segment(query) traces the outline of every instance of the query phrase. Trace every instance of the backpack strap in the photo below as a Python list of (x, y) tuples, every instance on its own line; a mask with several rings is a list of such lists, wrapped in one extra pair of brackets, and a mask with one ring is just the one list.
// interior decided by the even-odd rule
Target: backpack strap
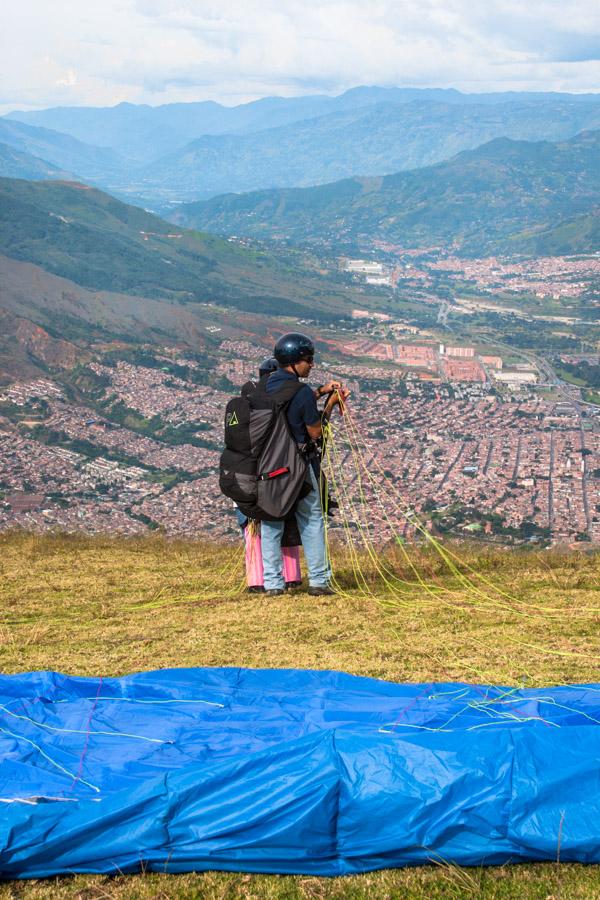
[(267, 395), (271, 397), (277, 404), (279, 408), (286, 407), (297, 393), (306, 385), (296, 380), (297, 381), (291, 381), (281, 386), (280, 389)]
[(252, 405), (256, 408), (275, 405), (278, 411), (286, 407), (297, 393), (304, 387), (304, 384), (295, 379), (284, 382), (277, 391), (267, 392), (266, 387), (267, 379), (260, 380), (255, 390), (249, 398)]

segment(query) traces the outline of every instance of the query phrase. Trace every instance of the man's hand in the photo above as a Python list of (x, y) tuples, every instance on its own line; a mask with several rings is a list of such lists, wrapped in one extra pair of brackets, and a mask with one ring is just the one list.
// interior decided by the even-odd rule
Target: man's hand
[[(332, 382), (331, 385), (337, 384), (340, 386), (333, 389), (323, 411), (323, 417), (322, 421), (327, 421), (336, 405), (340, 407), (340, 414), (343, 415), (346, 401), (350, 395), (350, 391), (337, 382)], [(310, 438), (315, 441), (322, 437), (322, 423), (320, 422), (312, 426), (306, 425), (307, 432)], [(323, 387), (330, 387), (328, 385)]]
[(320, 396), (326, 395), (338, 390), (342, 387), (341, 382), (336, 381), (332, 381), (323, 385), (319, 388)]
[[(338, 383), (338, 387), (334, 388), (332, 393), (325, 407), (324, 413), (328, 415), (332, 412), (333, 409), (337, 404), (340, 408), (340, 410), (343, 414), (345, 403), (351, 392)], [(333, 381), (332, 384), (336, 384)]]

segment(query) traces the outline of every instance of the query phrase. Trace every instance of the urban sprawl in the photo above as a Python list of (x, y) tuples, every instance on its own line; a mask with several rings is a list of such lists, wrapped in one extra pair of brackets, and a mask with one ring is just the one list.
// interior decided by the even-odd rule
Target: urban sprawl
[[(339, 508), (332, 520), (332, 533), (341, 539), (356, 540), (363, 531), (379, 542), (418, 539), (424, 527), (436, 533), (501, 543), (600, 543), (600, 419), (598, 407), (582, 402), (580, 391), (565, 385), (552, 392), (548, 372), (533, 362), (507, 365), (498, 351), (484, 352), (473, 346), (420, 339), (392, 323), (384, 340), (367, 333), (330, 337), (331, 364), (312, 373), (314, 385), (338, 376), (353, 390), (346, 416), (333, 415), (333, 438), (326, 455)], [(77, 403), (54, 377), (16, 381), (0, 389), (0, 530), (14, 529), (136, 533), (158, 528), (170, 535), (234, 538), (238, 532), (231, 505), (219, 494), (217, 474), (224, 406), (235, 389), (256, 373), (257, 362), (268, 352), (257, 342), (224, 340), (213, 362), (219, 388), (193, 378), (198, 363), (170, 347), (156, 351), (152, 367), (124, 360), (88, 362), (84, 372), (98, 386), (93, 403), (84, 396)]]

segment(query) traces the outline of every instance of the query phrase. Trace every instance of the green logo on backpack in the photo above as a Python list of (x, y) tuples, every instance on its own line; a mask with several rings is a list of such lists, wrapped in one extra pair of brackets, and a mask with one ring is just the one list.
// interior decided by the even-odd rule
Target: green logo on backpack
[(233, 413), (228, 414), (227, 418), (226, 425), (229, 426), (239, 425), (239, 421), (238, 419), (235, 411), (231, 412)]

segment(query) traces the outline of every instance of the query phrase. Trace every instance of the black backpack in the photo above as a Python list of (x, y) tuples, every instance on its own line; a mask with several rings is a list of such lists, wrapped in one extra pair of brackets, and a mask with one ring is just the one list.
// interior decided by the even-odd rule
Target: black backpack
[(295, 380), (284, 383), (278, 391), (270, 393), (266, 391), (266, 379), (261, 379), (253, 388), (245, 384), (243, 394), (230, 400), (225, 409), (225, 447), (220, 460), (220, 488), (223, 494), (235, 502), (244, 515), (253, 519), (273, 521), (282, 520), (290, 515), (296, 502), (312, 489), (307, 474), (307, 460), (291, 433), (286, 414), (289, 403), (303, 385)]

